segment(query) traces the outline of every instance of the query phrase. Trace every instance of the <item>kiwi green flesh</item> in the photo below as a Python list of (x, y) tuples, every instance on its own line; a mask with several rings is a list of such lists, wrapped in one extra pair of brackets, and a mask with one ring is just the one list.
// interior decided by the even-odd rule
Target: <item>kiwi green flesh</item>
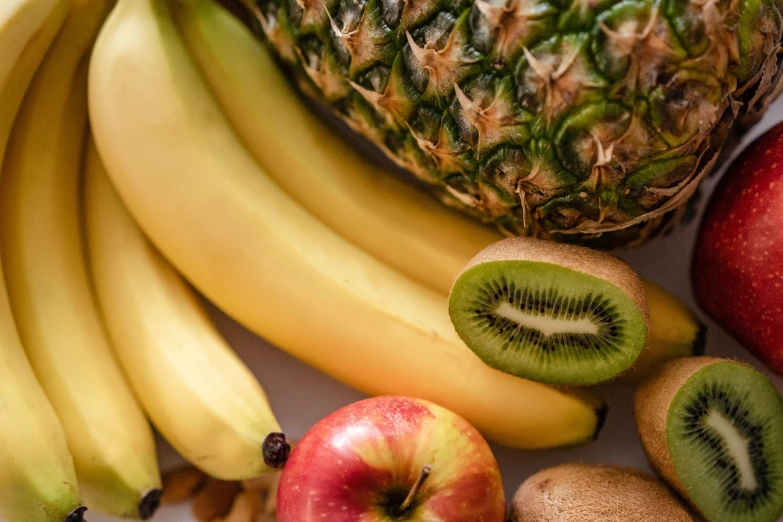
[(776, 522), (783, 513), (783, 399), (767, 378), (751, 367), (732, 362), (710, 364), (694, 373), (677, 392), (667, 413), (666, 436), (672, 464), (689, 499), (710, 522)]
[(457, 332), (466, 344), (488, 365), (504, 372), (545, 383), (569, 385), (589, 385), (609, 380), (629, 368), (639, 356), (646, 343), (647, 329), (644, 315), (630, 295), (614, 284), (595, 276), (550, 263), (518, 260), (498, 260), (480, 263), (465, 270), (454, 284), (449, 301), (450, 316)]

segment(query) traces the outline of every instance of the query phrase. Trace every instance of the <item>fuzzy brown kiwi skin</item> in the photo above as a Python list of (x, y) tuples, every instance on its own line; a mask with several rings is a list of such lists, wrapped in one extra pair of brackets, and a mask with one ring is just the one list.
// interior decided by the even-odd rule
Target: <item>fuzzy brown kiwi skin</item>
[(689, 498), (671, 461), (669, 452), (666, 432), (668, 412), (672, 401), (677, 393), (688, 379), (698, 371), (712, 364), (727, 362), (743, 363), (728, 359), (701, 356), (674, 360), (663, 364), (652, 374), (640, 384), (635, 396), (634, 412), (638, 429), (646, 455), (652, 467), (659, 475), (685, 498)]
[(584, 464), (566, 464), (540, 471), (527, 479), (517, 491), (511, 503), (510, 522), (626, 522), (630, 520), (637, 522), (689, 522), (695, 519), (689, 512), (666, 487), (652, 475), (633, 468)]
[(641, 312), (648, 330), (650, 325), (647, 297), (640, 277), (628, 264), (613, 255), (584, 247), (525, 237), (512, 237), (495, 242), (481, 251), (464, 267), (462, 273), (475, 266), (486, 262), (501, 261), (529, 261), (553, 264), (603, 279), (613, 284), (630, 296)]

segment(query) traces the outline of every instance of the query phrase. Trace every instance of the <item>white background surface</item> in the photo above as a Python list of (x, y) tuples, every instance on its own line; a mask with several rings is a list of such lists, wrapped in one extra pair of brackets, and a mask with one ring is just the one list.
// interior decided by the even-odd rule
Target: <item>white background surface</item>
[[(217, 311), (212, 310), (221, 330), (258, 377), (265, 388), (283, 429), (290, 438), (299, 438), (318, 420), (338, 408), (364, 396), (301, 363), (250, 333)], [(493, 446), (501, 469), (509, 498), (526, 477), (543, 468), (561, 463), (578, 461), (627, 465), (648, 469), (637, 434), (632, 412), (633, 387), (629, 386), (601, 387), (600, 392), (610, 407), (607, 421), (598, 440), (580, 447), (537, 451), (521, 451)], [(691, 249), (698, 224), (698, 218), (685, 226), (679, 226), (672, 235), (654, 241), (640, 248), (620, 253), (641, 275), (657, 282), (694, 306), (688, 277)], [(700, 314), (709, 327), (706, 355), (735, 357), (751, 363), (771, 376), (761, 363), (732, 340), (716, 325)], [(766, 116), (743, 140), (743, 144), (783, 119), (783, 97), (771, 107)], [(188, 522), (193, 520), (186, 505), (160, 509), (153, 521)], [(170, 448), (161, 443), (160, 454), (164, 468), (180, 461)], [(722, 171), (722, 167), (704, 186), (701, 209)], [(89, 522), (108, 522), (117, 520), (88, 511)], [(773, 376), (773, 382), (783, 393), (783, 378)]]

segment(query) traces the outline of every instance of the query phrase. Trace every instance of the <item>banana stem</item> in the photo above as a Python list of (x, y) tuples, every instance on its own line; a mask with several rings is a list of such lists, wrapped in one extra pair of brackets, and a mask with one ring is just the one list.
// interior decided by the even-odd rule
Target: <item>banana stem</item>
[(272, 468), (277, 469), (282, 468), (287, 461), (291, 450), (290, 445), (286, 442), (285, 435), (281, 433), (270, 433), (263, 442), (262, 446), (263, 458), (265, 463)]
[(147, 520), (153, 516), (159, 507), (163, 491), (160, 489), (153, 489), (144, 494), (139, 504), (138, 515), (141, 520)]
[(65, 522), (85, 522), (83, 515), (87, 508), (83, 506), (80, 506), (72, 511), (66, 518)]

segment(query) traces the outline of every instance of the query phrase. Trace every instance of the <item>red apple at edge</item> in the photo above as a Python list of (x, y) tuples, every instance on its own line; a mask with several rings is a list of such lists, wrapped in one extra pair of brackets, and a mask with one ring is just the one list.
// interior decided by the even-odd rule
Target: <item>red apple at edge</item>
[(709, 203), (698, 235), (691, 266), (692, 283), (698, 303), (702, 309), (750, 351), (756, 355), (774, 371), (783, 375), (783, 122), (772, 128), (747, 147), (730, 166), (718, 185)]
[(398, 522), (503, 522), (505, 518), (505, 497), (499, 468), (488, 444), (472, 426), (454, 413), (427, 401), (399, 396), (381, 396), (360, 401), (340, 409), (318, 422), (302, 439), (292, 453), (282, 473), (278, 491), (277, 522)]

